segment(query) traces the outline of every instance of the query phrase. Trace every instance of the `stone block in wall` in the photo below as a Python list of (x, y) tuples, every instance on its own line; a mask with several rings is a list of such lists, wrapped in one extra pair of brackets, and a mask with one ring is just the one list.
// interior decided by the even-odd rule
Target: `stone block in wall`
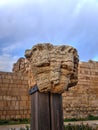
[[(29, 101), (28, 94), (28, 90), (29, 90), (28, 86), (28, 82), (27, 78), (25, 74), (24, 75), (20, 73), (19, 74), (17, 73), (12, 73), (0, 72), (0, 79), (3, 81), (1, 85), (0, 83), (0, 113), (1, 111), (0, 115), (0, 119), (15, 119), (16, 115), (18, 115), (18, 117), (22, 117), (22, 115), (25, 109), (26, 110), (27, 110), (27, 106), (26, 108), (25, 104), (21, 110), (20, 106), (20, 101), (26, 102), (24, 103), (27, 104), (28, 99)], [(24, 97), (21, 101), (21, 96), (25, 96)], [(23, 111), (21, 115), (20, 112), (20, 111)], [(31, 108), (29, 107), (28, 107), (29, 110)], [(25, 81), (25, 85), (24, 83)], [(23, 90), (23, 94), (22, 92)]]

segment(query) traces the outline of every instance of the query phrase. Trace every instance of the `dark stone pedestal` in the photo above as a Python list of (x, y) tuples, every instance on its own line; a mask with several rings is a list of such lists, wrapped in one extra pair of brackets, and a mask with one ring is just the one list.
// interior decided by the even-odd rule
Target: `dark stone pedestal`
[(62, 104), (62, 98), (61, 94), (44, 93), (41, 93), (37, 91), (38, 92), (33, 93), (31, 96), (31, 130), (61, 130), (65, 129), (63, 127), (63, 119)]

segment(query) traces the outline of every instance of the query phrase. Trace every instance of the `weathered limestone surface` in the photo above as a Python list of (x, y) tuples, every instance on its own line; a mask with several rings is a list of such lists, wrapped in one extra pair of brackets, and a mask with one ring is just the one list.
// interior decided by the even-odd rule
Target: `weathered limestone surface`
[(28, 80), (29, 88), (35, 85), (36, 83), (34, 79), (33, 73), (31, 67), (31, 66), (27, 59), (22, 57), (23, 58), (19, 58), (17, 62), (13, 64), (13, 70), (12, 68), (13, 73), (20, 73), (21, 71), (22, 74), (26, 74), (28, 78)]
[(60, 46), (54, 46), (51, 44), (37, 44), (30, 50), (26, 50), (25, 55), (27, 60), (28, 60), (31, 67), (31, 70), (36, 83), (38, 86), (40, 92), (48, 92), (57, 93), (61, 93), (68, 89), (68, 88), (76, 85), (78, 80), (78, 60), (79, 62), (77, 51), (76, 49), (70, 46), (64, 46), (66, 45)]
[(22, 72), (23, 73), (28, 73), (28, 72), (30, 69), (30, 65), (26, 59), (22, 57), (23, 58), (19, 58), (16, 64), (15, 62), (13, 65), (13, 67), (12, 71), (16, 73)]

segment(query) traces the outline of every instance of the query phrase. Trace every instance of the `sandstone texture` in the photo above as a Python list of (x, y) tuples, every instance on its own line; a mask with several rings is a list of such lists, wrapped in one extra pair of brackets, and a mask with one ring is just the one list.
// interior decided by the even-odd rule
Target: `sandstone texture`
[(30, 97), (28, 93), (29, 86), (28, 83), (28, 76), (26, 74), (18, 73), (2, 72), (0, 72), (0, 120), (18, 119), (28, 118), (29, 120), (30, 116), (30, 105), (31, 107)]
[(13, 64), (13, 70), (12, 68), (13, 73), (19, 73), (26, 74), (29, 80), (28, 79), (29, 88), (30, 88), (36, 84), (35, 80), (34, 79), (33, 73), (31, 67), (31, 66), (27, 59), (22, 57), (23, 58), (19, 58), (17, 62)]
[[(35, 85), (36, 83), (38, 87), (40, 92), (46, 92), (57, 93), (61, 93), (68, 89), (68, 88), (76, 85), (78, 81), (78, 66), (79, 58), (76, 49), (70, 46), (64, 46), (66, 45), (60, 46), (53, 46), (52, 44), (46, 43), (48, 44), (38, 44), (32, 47), (32, 49), (28, 50), (25, 51), (25, 56), (27, 61), (30, 66), (31, 71), (33, 75), (34, 81), (35, 79)], [(24, 69), (21, 66), (22, 70)]]
[(65, 92), (62, 96), (63, 96), (63, 112), (64, 118), (84, 118), (88, 116), (89, 115), (91, 115), (98, 116), (98, 62), (90, 61), (88, 62), (79, 62), (78, 71), (78, 84), (74, 87), (71, 88), (70, 91)]
[(16, 73), (22, 72), (23, 73), (28, 73), (28, 72), (30, 69), (30, 65), (26, 59), (22, 57), (20, 58), (19, 58), (17, 62), (13, 64), (13, 68), (12, 71)]

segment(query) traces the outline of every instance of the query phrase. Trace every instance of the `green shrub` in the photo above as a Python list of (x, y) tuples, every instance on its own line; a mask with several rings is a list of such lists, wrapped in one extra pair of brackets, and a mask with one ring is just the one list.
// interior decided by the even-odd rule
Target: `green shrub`
[(69, 119), (70, 118), (65, 118), (64, 121), (65, 122), (76, 121), (77, 121), (79, 120), (75, 118), (71, 118)]
[(88, 115), (87, 120), (98, 120), (98, 116)]
[(7, 125), (20, 124), (30, 124), (30, 119), (12, 119), (10, 120), (0, 120), (0, 125)]
[(85, 118), (72, 118), (68, 119), (66, 118), (65, 117), (64, 122), (77, 121), (81, 121), (94, 120), (98, 120), (98, 116), (89, 115)]

